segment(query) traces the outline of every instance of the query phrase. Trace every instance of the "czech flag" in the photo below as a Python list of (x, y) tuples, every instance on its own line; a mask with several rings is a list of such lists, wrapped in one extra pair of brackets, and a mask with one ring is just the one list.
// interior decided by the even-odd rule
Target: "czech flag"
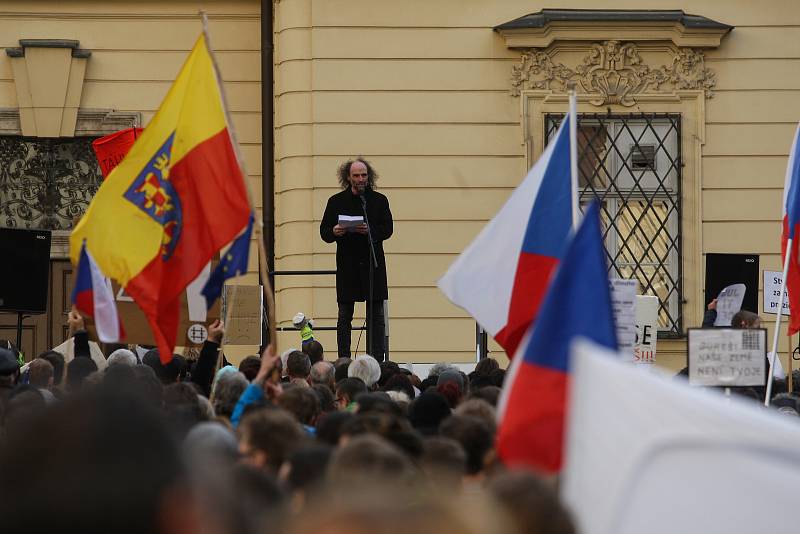
[(783, 201), (782, 253), (785, 262), (786, 258), (788, 239), (792, 240), (791, 250), (786, 278), (786, 286), (788, 293), (790, 315), (788, 333), (792, 335), (800, 331), (800, 259), (798, 255), (798, 226), (800, 222), (800, 157), (798, 143), (800, 143), (800, 124), (795, 133), (789, 157), (786, 174)]
[(156, 114), (125, 157), (106, 178), (71, 236), (71, 254), (76, 262), (83, 241), (103, 272), (118, 281), (144, 312), (153, 332), (162, 362), (170, 362), (176, 342), (181, 294), (217, 252), (246, 228), (251, 212), (245, 182), (233, 147), (214, 66), (205, 38), (200, 36)]
[(78, 263), (74, 289), (72, 295), (72, 301), (78, 311), (94, 319), (98, 337), (103, 343), (115, 343), (124, 337), (124, 331), (118, 315), (110, 282), (100, 271), (84, 245), (83, 245)]
[(612, 350), (617, 350), (616, 330), (613, 316), (605, 251), (603, 245), (598, 205), (595, 201), (587, 210), (584, 219), (567, 249), (541, 307), (539, 318), (526, 335), (509, 369), (498, 405), (497, 451), (505, 465), (525, 465), (550, 473), (558, 472), (562, 466), (566, 405), (568, 395), (570, 363), (568, 357), (571, 343), (578, 337), (583, 337)]
[(555, 137), (523, 181), (515, 190), (498, 213), (454, 262), (438, 283), (439, 288), (452, 302), (468, 311), (484, 329), (494, 337), (510, 357), (514, 355), (522, 336), (536, 317), (553, 271), (561, 258), (572, 224), (572, 200), (570, 169), (569, 114), (562, 122)]

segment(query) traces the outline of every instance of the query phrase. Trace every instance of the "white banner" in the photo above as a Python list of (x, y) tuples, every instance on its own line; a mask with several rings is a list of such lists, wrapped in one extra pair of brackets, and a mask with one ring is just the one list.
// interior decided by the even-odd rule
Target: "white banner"
[[(781, 300), (780, 289), (782, 281), (782, 271), (763, 271), (763, 313), (777, 314), (778, 307)], [(782, 314), (788, 316), (790, 313), (788, 298), (788, 291), (784, 288)]]
[(654, 364), (656, 360), (659, 303), (658, 297), (647, 295), (640, 295), (636, 297), (635, 315), (636, 319), (636, 337), (633, 355), (633, 362), (639, 364)]
[(636, 317), (635, 313), (636, 297), (636, 292), (638, 288), (638, 281), (634, 279), (611, 279), (610, 283), (612, 306), (616, 327), (619, 352), (626, 355), (628, 359), (633, 359), (633, 354), (636, 338)]

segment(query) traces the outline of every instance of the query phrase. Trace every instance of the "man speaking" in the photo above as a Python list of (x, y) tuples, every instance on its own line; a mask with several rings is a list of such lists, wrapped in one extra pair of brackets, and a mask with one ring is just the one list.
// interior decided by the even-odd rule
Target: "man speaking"
[(338, 170), (338, 179), (343, 190), (329, 198), (320, 226), (320, 234), (325, 243), (337, 242), (336, 265), (336, 282), (338, 309), (337, 332), (338, 357), (351, 357), (351, 327), (355, 302), (366, 301), (367, 327), (367, 345), (369, 353), (379, 361), (384, 361), (384, 339), (385, 322), (382, 302), (388, 298), (387, 278), (382, 242), (393, 234), (393, 222), (387, 198), (374, 190), (378, 174), (366, 160), (359, 158), (343, 163)]

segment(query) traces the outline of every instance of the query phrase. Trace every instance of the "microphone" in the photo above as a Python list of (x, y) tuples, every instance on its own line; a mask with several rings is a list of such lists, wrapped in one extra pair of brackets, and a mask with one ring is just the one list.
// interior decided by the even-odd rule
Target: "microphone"
[(363, 206), (366, 206), (365, 189), (364, 187), (359, 187), (358, 190), (358, 195)]

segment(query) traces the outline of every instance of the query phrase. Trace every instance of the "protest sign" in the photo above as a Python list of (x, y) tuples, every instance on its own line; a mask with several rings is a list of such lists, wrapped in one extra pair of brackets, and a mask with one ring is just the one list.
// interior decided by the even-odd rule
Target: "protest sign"
[(633, 353), (633, 362), (639, 364), (653, 364), (656, 360), (659, 302), (658, 297), (647, 295), (640, 295), (636, 297), (635, 311), (636, 325), (636, 332), (635, 343)]
[(766, 329), (749, 329), (712, 328), (708, 329), (688, 329), (688, 355), (689, 381), (690, 385), (711, 386), (764, 386), (766, 376)]
[(92, 144), (94, 150), (104, 178), (122, 161), (127, 153), (141, 134), (143, 128), (128, 128), (94, 140)]
[[(205, 303), (204, 297), (196, 295), (186, 295), (191, 291), (199, 291), (201, 287), (191, 285), (181, 294), (180, 313), (180, 320), (178, 326), (177, 345), (199, 348), (207, 338), (207, 332), (204, 332), (206, 323), (212, 322), (220, 317), (220, 305), (217, 301), (201, 320), (197, 314), (197, 310), (192, 310), (189, 306), (200, 299)], [(155, 341), (149, 324), (144, 314), (139, 307), (127, 293), (116, 282), (112, 281), (118, 313), (125, 330), (124, 344), (155, 345)]]
[(731, 326), (733, 316), (741, 310), (746, 290), (745, 284), (738, 283), (730, 285), (721, 290), (717, 298), (716, 310), (717, 314), (714, 326), (720, 327)]
[(783, 273), (779, 271), (763, 271), (763, 313), (776, 314), (782, 299), (783, 305), (781, 311), (782, 315), (790, 315), (788, 296), (788, 292), (785, 288), (783, 294), (783, 300), (780, 293)]
[[(219, 300), (207, 311), (205, 298), (200, 292), (211, 271), (218, 264), (218, 258), (214, 258), (201, 272), (195, 281), (190, 284), (180, 297), (180, 317), (176, 341), (177, 345), (198, 349), (206, 339), (205, 324), (212, 322), (220, 317), (220, 305)], [(112, 281), (112, 287), (119, 316), (125, 331), (125, 337), (121, 342), (129, 344), (150, 345), (155, 345), (155, 341), (149, 324), (144, 314), (135, 302), (116, 281)], [(96, 334), (92, 320), (87, 318), (87, 328), (96, 339)]]
[(610, 284), (612, 305), (617, 334), (617, 340), (619, 352), (626, 355), (628, 359), (632, 359), (636, 336), (635, 306), (636, 302), (636, 293), (638, 286), (638, 281), (634, 279), (611, 279)]
[(226, 332), (224, 341), (226, 345), (253, 345), (260, 346), (262, 341), (263, 291), (261, 285), (227, 285), (223, 297), (223, 317), (227, 317)]

